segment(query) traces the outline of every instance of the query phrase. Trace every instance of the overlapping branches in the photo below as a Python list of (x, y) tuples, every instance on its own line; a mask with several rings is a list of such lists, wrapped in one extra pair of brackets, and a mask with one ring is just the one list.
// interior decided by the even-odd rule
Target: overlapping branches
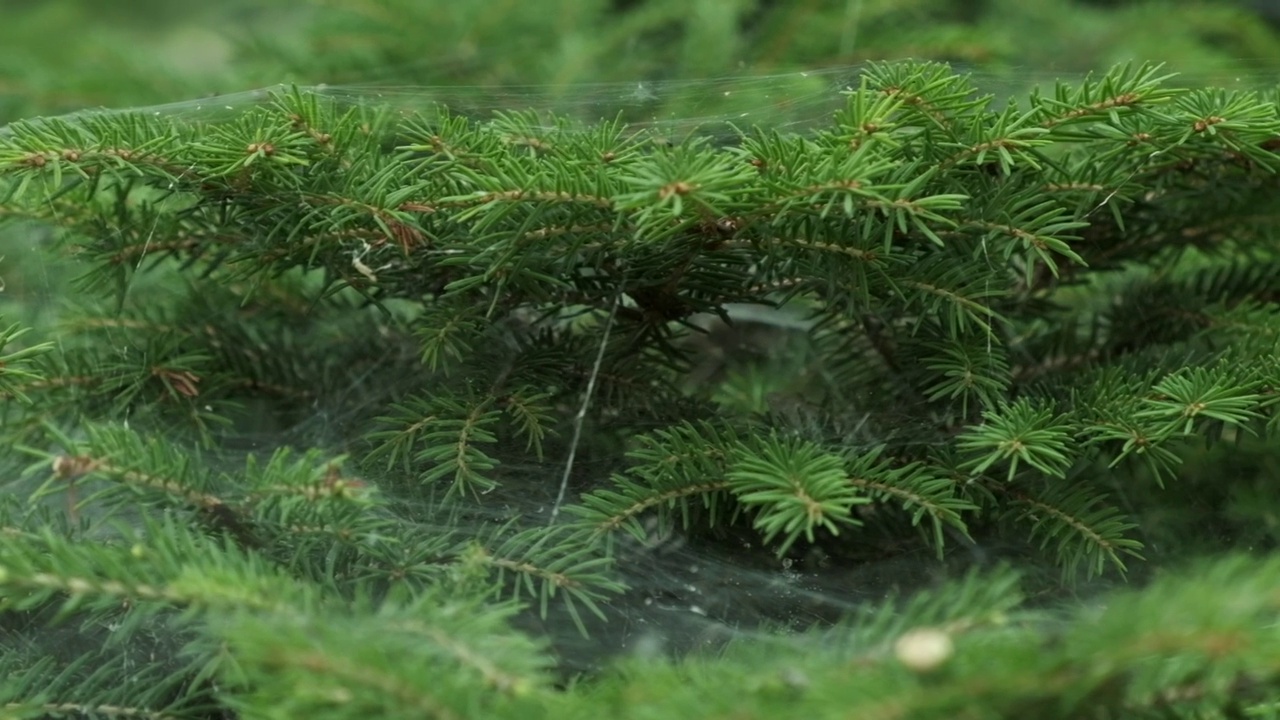
[[(4, 442), (40, 459), (27, 470), (69, 509), (59, 531), (16, 523), (0, 550), (0, 596), (10, 609), (126, 622), (182, 618), (199, 680), (230, 671), (215, 661), (227, 647), (254, 682), (227, 682), (226, 706), (283, 713), (394, 712), (460, 717), (466, 707), (516, 715), (544, 686), (542, 650), (507, 633), (508, 599), (562, 604), (580, 631), (622, 593), (620, 540), (678, 533), (712, 539), (750, 535), (775, 559), (851, 563), (863, 545), (929, 550), (945, 563), (957, 545), (1016, 543), (1039, 548), (1068, 580), (1119, 571), (1146, 553), (1135, 515), (1188, 501), (1174, 479), (1190, 442), (1276, 434), (1275, 287), (1237, 251), (1275, 264), (1276, 221), (1261, 201), (1274, 195), (1280, 122), (1273, 96), (1168, 88), (1156, 67), (1125, 68), (999, 108), (944, 65), (871, 65), (828, 128), (804, 136), (752, 130), (727, 147), (695, 138), (673, 144), (610, 122), (591, 128), (525, 111), (479, 120), (291, 90), (221, 119), (133, 112), (16, 123), (0, 139), (0, 196), (5, 216), (48, 225), (87, 267), (83, 290), (113, 290), (114, 308), (87, 302), (55, 346), (12, 327), (0, 334), (0, 391), (6, 398)], [(1172, 640), (1141, 624), (1113, 632), (1112, 658), (1147, 658), (1160, 641), (1183, 671), (1163, 676), (1084, 667), (1075, 644), (1054, 669), (1026, 660), (1031, 646), (996, 635), (1012, 691), (961, 683), (911, 708), (942, 718), (978, 702), (1048, 714), (1040, 682), (1107, 707), (1148, 707), (1274, 680), (1273, 658), (1249, 646), (1229, 672), (1194, 664), (1193, 653), (1249, 645), (1239, 633), (1268, 609), (1271, 596), (1244, 582), (1249, 606), (1227, 620), (1205, 619)], [(702, 333), (745, 325), (730, 309), (748, 304), (796, 312), (801, 343), (729, 348), (730, 381), (688, 384)], [(114, 693), (77, 693), (17, 671), (5, 694), (22, 713), (119, 703)], [(979, 610), (1012, 606), (1010, 581), (984, 596), (971, 581), (949, 592), (973, 606), (952, 618), (917, 605), (911, 612), (953, 634), (996, 622)], [(78, 525), (127, 510), (142, 527), (93, 542)], [(563, 523), (547, 525), (539, 513), (560, 482), (576, 491)], [(869, 716), (902, 714), (902, 694), (876, 705), (874, 686), (861, 699)], [(877, 681), (889, 683), (882, 647), (857, 656)], [(883, 645), (886, 614), (862, 636)], [(243, 451), (261, 440), (304, 450)], [(435, 671), (441, 682), (423, 689), (409, 679)], [(161, 709), (169, 699), (139, 694), (138, 702)], [(65, 670), (96, 685), (109, 676)], [(730, 382), (749, 403), (726, 402)], [(1197, 602), (1194, 582), (1174, 599)]]

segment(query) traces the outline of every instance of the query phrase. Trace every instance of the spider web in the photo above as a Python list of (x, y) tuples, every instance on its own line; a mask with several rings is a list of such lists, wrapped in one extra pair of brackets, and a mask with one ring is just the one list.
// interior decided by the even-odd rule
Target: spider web
[[(736, 136), (741, 130), (755, 127), (782, 132), (804, 131), (828, 125), (834, 113), (845, 105), (845, 94), (856, 87), (869, 66), (864, 64), (783, 73), (629, 82), (586, 83), (567, 86), (526, 85), (498, 86), (409, 86), (377, 83), (353, 84), (278, 85), (144, 107), (86, 109), (59, 117), (67, 119), (97, 115), (134, 114), (172, 117), (212, 124), (236, 115), (248, 107), (268, 103), (279, 94), (294, 88), (351, 105), (369, 104), (396, 108), (410, 113), (439, 108), (473, 119), (486, 119), (507, 111), (531, 111), (567, 117), (587, 123), (620, 119), (634, 130), (669, 135), (673, 140), (691, 136)], [(955, 73), (969, 77), (978, 94), (990, 94), (997, 103), (1021, 98), (1034, 88), (1050, 91), (1056, 82), (1078, 83), (1084, 77), (1040, 69), (1013, 67), (994, 69), (950, 63)], [(1177, 73), (1175, 83), (1191, 86), (1210, 86), (1232, 90), (1265, 89), (1277, 85), (1273, 71), (1240, 73)], [(11, 132), (5, 125), (0, 134)]]

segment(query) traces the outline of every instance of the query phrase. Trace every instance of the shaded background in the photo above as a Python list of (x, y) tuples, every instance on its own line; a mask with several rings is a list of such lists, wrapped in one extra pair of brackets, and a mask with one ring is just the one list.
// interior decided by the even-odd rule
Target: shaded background
[(0, 122), (97, 106), (115, 107), (184, 100), (286, 82), (492, 86), (530, 83), (568, 89), (589, 82), (635, 82), (855, 65), (870, 59), (918, 58), (951, 61), (1015, 79), (1047, 72), (1077, 75), (1128, 60), (1162, 60), (1175, 70), (1226, 81), (1270, 82), (1280, 61), (1280, 0), (1151, 1), (1147, 0), (300, 0), (0, 0)]

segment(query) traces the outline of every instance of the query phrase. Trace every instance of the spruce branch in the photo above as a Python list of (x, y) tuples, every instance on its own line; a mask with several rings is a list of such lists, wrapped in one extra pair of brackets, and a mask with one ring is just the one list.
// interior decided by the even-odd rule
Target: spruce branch
[(956, 485), (952, 478), (934, 474), (936, 471), (921, 463), (914, 463), (896, 468), (888, 468), (875, 451), (858, 455), (849, 465), (849, 483), (867, 494), (872, 500), (901, 502), (903, 510), (911, 513), (912, 525), (918, 525), (927, 515), (932, 526), (932, 538), (939, 558), (943, 555), (944, 530), (947, 526), (967, 537), (969, 532), (962, 514), (978, 510), (977, 506), (963, 496), (958, 496)]
[(1065, 579), (1073, 580), (1083, 568), (1087, 580), (1102, 574), (1108, 564), (1123, 572), (1127, 571), (1123, 555), (1141, 560), (1142, 541), (1126, 536), (1138, 526), (1108, 502), (1108, 497), (1081, 484), (1072, 486), (1045, 485), (1035, 490), (1009, 489), (996, 492), (1007, 493), (1013, 500), (1010, 513), (1019, 522), (1030, 526), (1031, 538), (1039, 539), (1042, 549), (1053, 544)]
[(763, 534), (763, 541), (769, 545), (781, 534), (777, 554), (781, 555), (802, 536), (813, 543), (815, 529), (822, 529), (838, 536), (841, 527), (859, 525), (851, 511), (854, 506), (870, 502), (869, 498), (860, 496), (849, 481), (840, 457), (808, 442), (771, 437), (744, 441), (740, 446), (726, 473), (734, 498), (754, 515), (753, 526)]
[(183, 674), (154, 666), (137, 668), (137, 659), (128, 653), (91, 652), (61, 666), (54, 658), (47, 656), (26, 664), (29, 659), (10, 654), (0, 663), (5, 679), (0, 685), (0, 717), (16, 720), (46, 717), (71, 717), (138, 718), (145, 720), (175, 720), (211, 710), (216, 704), (208, 688), (191, 688)]
[(49, 352), (54, 348), (53, 343), (47, 342), (13, 349), (8, 346), (16, 344), (17, 339), (31, 330), (15, 323), (0, 331), (0, 361), (0, 398), (11, 398), (25, 404), (30, 404), (32, 399), (22, 392), (23, 386), (45, 381), (32, 365), (36, 357)]
[(959, 441), (959, 447), (973, 455), (970, 465), (974, 474), (981, 474), (997, 462), (1008, 461), (1007, 480), (1011, 482), (1017, 473), (1019, 463), (1024, 462), (1049, 476), (1062, 477), (1072, 464), (1070, 426), (1062, 415), (1055, 415), (1052, 408), (1035, 406), (1028, 400), (1022, 399), (998, 412), (984, 412), (985, 423), (970, 429)]
[(478, 710), (492, 717), (519, 717), (536, 707), (531, 701), (545, 693), (544, 656), (537, 645), (505, 630), (511, 612), (508, 606), (478, 606), (455, 600), (438, 598), (367, 616), (340, 613), (281, 616), (243, 614), (227, 618), (215, 626), (216, 635), (224, 639), (256, 682), (251, 692), (227, 698), (231, 707), (241, 712), (273, 712), (321, 717), (344, 717), (348, 712), (375, 717), (410, 713), (442, 718), (465, 718)]
[(625, 586), (610, 577), (608, 571), (614, 560), (598, 548), (596, 542), (582, 539), (575, 527), (551, 525), (545, 528), (536, 527), (512, 533), (492, 544), (490, 548), (482, 551), (483, 562), (496, 569), (500, 583), (510, 575), (513, 599), (518, 600), (525, 596), (536, 597), (541, 615), (546, 616), (550, 600), (561, 593), (571, 618), (580, 633), (587, 635), (578, 607), (579, 603), (600, 619), (606, 619), (599, 604), (611, 594), (620, 592)]
[[(1240, 529), (1218, 506), (1262, 495), (1256, 478), (1215, 477), (1215, 495), (1195, 496), (1193, 441), (1265, 445), (1277, 432), (1274, 294), (1277, 113), (1273, 94), (1171, 88), (1157, 66), (1130, 66), (1000, 107), (944, 65), (871, 64), (827, 127), (805, 135), (769, 130), (670, 142), (619, 121), (592, 126), (530, 110), (473, 118), (320, 88), (282, 88), (223, 113), (108, 113), (16, 123), (0, 135), (0, 216), (57, 230), (54, 248), (86, 264), (82, 292), (113, 295), (72, 308), (60, 331), (0, 332), (0, 395), (28, 400), (6, 405), (3, 442), (41, 459), (20, 480), (50, 482), (5, 494), (0, 599), (31, 628), (65, 616), (133, 640), (166, 621), (194, 661), (160, 679), (178, 699), (105, 693), (117, 676), (70, 663), (62, 678), (89, 678), (82, 693), (21, 678), (0, 688), (14, 713), (197, 707), (255, 715), (521, 715), (554, 709), (587, 716), (575, 692), (552, 695), (542, 646), (507, 626), (525, 600), (545, 619), (556, 600), (579, 631), (635, 601), (642, 560), (663, 561), (650, 540), (674, 533), (717, 548), (754, 531), (780, 559), (735, 551), (734, 560), (831, 574), (868, 572), (860, 546), (888, 548), (896, 561), (933, 551), (940, 572), (966, 561), (943, 542), (959, 539), (974, 556), (1034, 545), (1065, 580), (1035, 578), (1037, 603), (1167, 550), (1138, 527), (1146, 517), (1210, 502), (1221, 526)], [(1235, 559), (1067, 619), (1025, 612), (1011, 572), (969, 576), (919, 599), (852, 611), (836, 633), (745, 644), (705, 670), (640, 664), (589, 689), (621, 715), (830, 713), (832, 698), (858, 717), (1045, 716), (1170, 712), (1256, 700), (1274, 691), (1273, 563)], [(752, 335), (742, 306), (792, 314), (784, 331)], [(723, 371), (691, 383), (688, 368), (724, 336)], [(526, 520), (558, 487), (570, 522), (546, 526)], [(77, 515), (19, 506), (65, 490)], [(920, 638), (939, 640), (933, 660), (904, 659), (903, 648)], [(620, 530), (643, 549), (618, 553)], [(562, 474), (541, 461), (570, 455)], [(1164, 610), (1188, 617), (1172, 630)], [(794, 626), (792, 609), (769, 619)]]
[(630, 477), (616, 477), (612, 486), (583, 495), (580, 505), (566, 508), (596, 534), (609, 534), (621, 528), (642, 542), (647, 536), (637, 517), (650, 509), (657, 510), (658, 534), (670, 532), (675, 526), (674, 510), (678, 510), (684, 528), (689, 526), (695, 498), (709, 513), (708, 521), (714, 524), (721, 518), (722, 494), (729, 488), (727, 473), (739, 437), (732, 427), (705, 422), (696, 425), (687, 422), (639, 437), (636, 447), (627, 454), (635, 463), (629, 470)]

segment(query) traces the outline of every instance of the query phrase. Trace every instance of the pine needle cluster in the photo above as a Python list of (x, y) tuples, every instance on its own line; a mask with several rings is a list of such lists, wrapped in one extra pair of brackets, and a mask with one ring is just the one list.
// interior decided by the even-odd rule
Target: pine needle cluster
[[(1275, 194), (1280, 128), (1276, 94), (1176, 87), (1154, 66), (1125, 67), (1002, 105), (942, 64), (870, 64), (828, 125), (806, 134), (746, 127), (735, 135), (663, 136), (627, 125), (516, 111), (480, 118), (285, 87), (220, 112), (107, 112), (13, 123), (0, 134), (0, 219), (39, 247), (52, 272), (78, 270), (77, 294), (2, 331), (0, 365), (6, 480), (0, 531), (1, 716), (294, 717), (1237, 717), (1264, 712), (1280, 681), (1278, 562), (1239, 554), (1066, 613), (1055, 602), (1145, 567), (1225, 549), (1224, 531), (1261, 522), (1277, 509), (1258, 476), (1218, 474), (1211, 490), (1183, 480), (1183, 462), (1215, 447), (1277, 437)], [(751, 584), (713, 610), (731, 638), (698, 638), (682, 663), (634, 655), (579, 676), (562, 637), (608, 633), (660, 595), (651, 562), (674, 537), (747, 572), (801, 567), (814, 578), (842, 577), (904, 558), (951, 581), (899, 577), (840, 588), (876, 601), (756, 607)], [(1148, 531), (1146, 522), (1229, 496), (1256, 498), (1252, 511)], [(769, 333), (726, 350), (708, 374), (709, 336), (749, 326), (741, 308), (769, 308)], [(992, 556), (1053, 571), (1017, 573)]]

